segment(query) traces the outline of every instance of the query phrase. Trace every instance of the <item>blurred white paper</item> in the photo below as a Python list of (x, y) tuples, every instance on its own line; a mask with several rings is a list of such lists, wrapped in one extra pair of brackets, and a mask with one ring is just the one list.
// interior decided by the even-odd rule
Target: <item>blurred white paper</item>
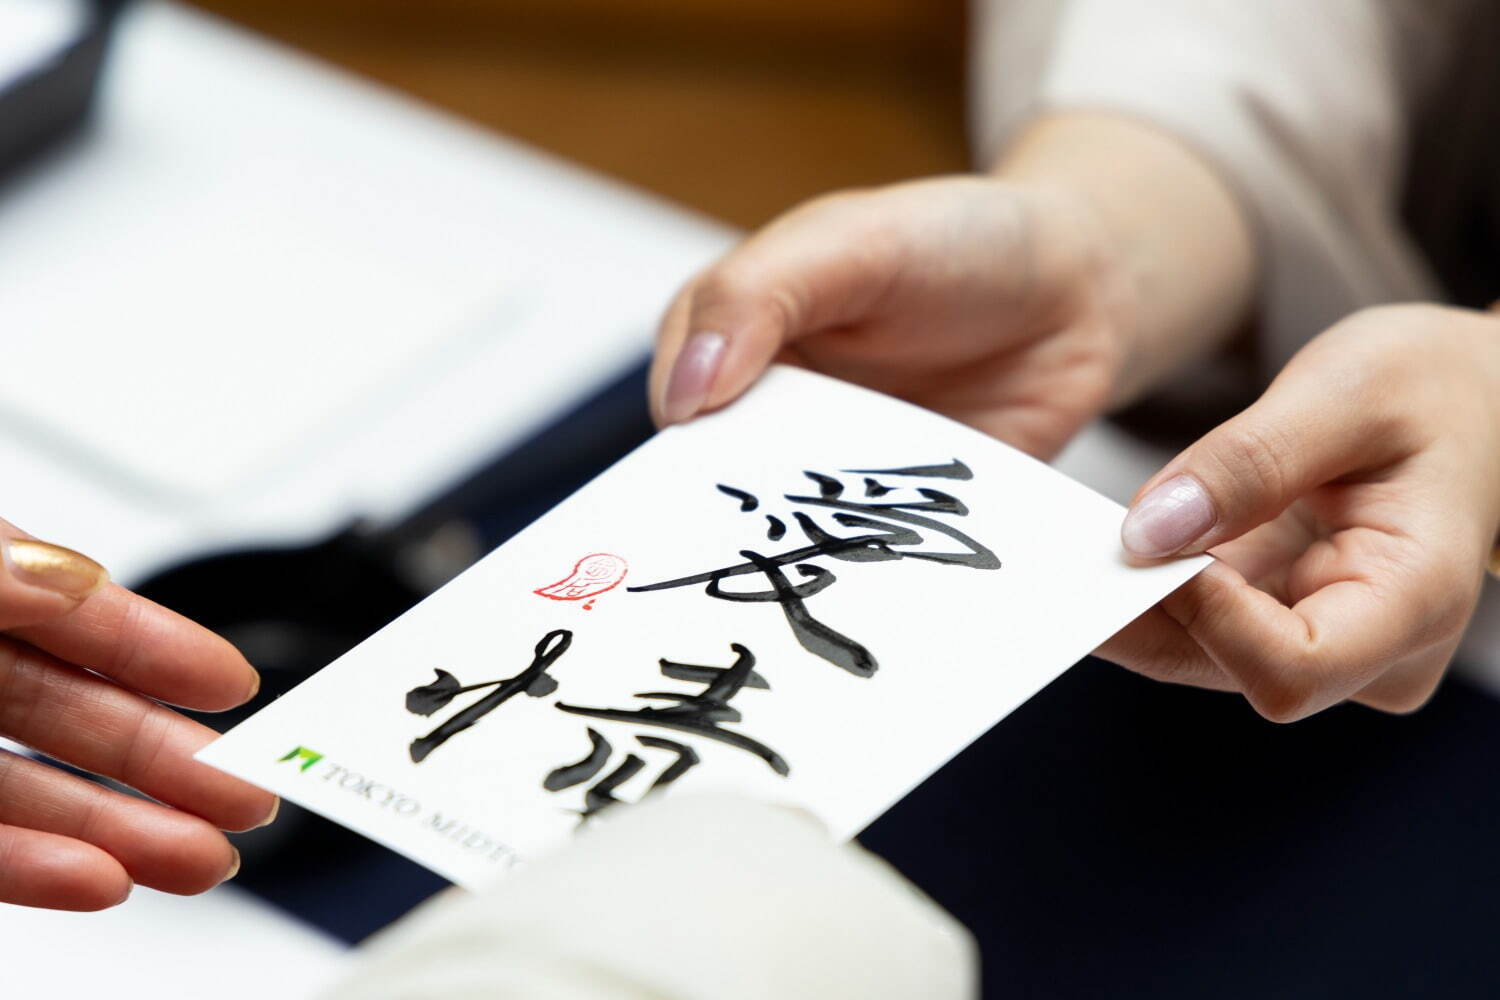
[(822, 818), (839, 837), (853, 836), (937, 768), (1094, 647), (1202, 568), (1203, 558), (1139, 569), (1122, 562), (1117, 533), (1123, 509), (1044, 465), (968, 428), (888, 397), (799, 370), (778, 367), (734, 407), (658, 436), (416, 608), (200, 753), (200, 758), (374, 838), (466, 886), (479, 886), (579, 829), (581, 812), (607, 822), (609, 804), (687, 788), (724, 790), (802, 806)]

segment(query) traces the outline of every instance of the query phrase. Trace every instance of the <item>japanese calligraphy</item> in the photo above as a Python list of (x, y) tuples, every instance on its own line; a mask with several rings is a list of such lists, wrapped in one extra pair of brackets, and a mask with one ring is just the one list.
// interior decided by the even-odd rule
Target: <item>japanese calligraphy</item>
[[(733, 666), (722, 668), (659, 661), (664, 676), (705, 683), (703, 691), (697, 694), (658, 691), (638, 693), (636, 698), (674, 702), (668, 707), (649, 706), (637, 709), (591, 708), (559, 702), (556, 707), (565, 712), (589, 717), (671, 729), (710, 739), (747, 751), (764, 760), (773, 771), (784, 776), (789, 773), (789, 766), (779, 754), (753, 738), (723, 727), (720, 723), (741, 721), (741, 713), (729, 703), (750, 682), (756, 660), (752, 652), (740, 643), (731, 643), (737, 658)], [(755, 675), (761, 682), (756, 686), (769, 687)]]
[(493, 686), (494, 691), (457, 713), (426, 735), (413, 741), (410, 746), (410, 758), (415, 763), (420, 763), (451, 738), (470, 728), (521, 691), (534, 698), (544, 697), (556, 691), (558, 682), (548, 674), (548, 670), (570, 647), (573, 637), (571, 630), (550, 631), (535, 645), (533, 661), (524, 671), (512, 677), (464, 686), (452, 673), (437, 668), (435, 681), (406, 692), (406, 708), (414, 714), (429, 716), (448, 705), (458, 695)]
[[(880, 469), (850, 469), (843, 472), (863, 477), (863, 499), (849, 499), (846, 484), (837, 477), (811, 471), (803, 473), (817, 487), (817, 495), (785, 494), (784, 500), (830, 514), (834, 523), (861, 533), (841, 537), (824, 529), (804, 510), (793, 511), (792, 517), (809, 544), (771, 555), (747, 548), (739, 551), (743, 562), (667, 581), (628, 588), (630, 592), (643, 593), (704, 584), (707, 595), (730, 602), (779, 604), (800, 646), (856, 676), (870, 677), (879, 669), (876, 657), (862, 644), (811, 615), (806, 602), (838, 581), (833, 571), (812, 561), (821, 557), (851, 564), (913, 559), (978, 570), (999, 570), (1001, 563), (991, 550), (940, 517), (966, 517), (970, 511), (955, 495), (930, 487), (890, 486), (876, 478), (969, 480), (974, 477), (968, 466), (956, 458), (947, 464)], [(744, 591), (724, 587), (725, 579), (752, 574), (764, 579), (769, 589)], [(739, 501), (741, 512), (757, 511), (760, 500), (742, 489), (720, 484), (719, 491)], [(788, 530), (784, 520), (767, 514), (767, 540), (779, 542)], [(921, 549), (931, 535), (943, 536), (956, 546), (950, 552)], [(920, 499), (884, 499), (901, 488), (912, 488)], [(790, 566), (801, 580), (794, 583), (785, 569)]]

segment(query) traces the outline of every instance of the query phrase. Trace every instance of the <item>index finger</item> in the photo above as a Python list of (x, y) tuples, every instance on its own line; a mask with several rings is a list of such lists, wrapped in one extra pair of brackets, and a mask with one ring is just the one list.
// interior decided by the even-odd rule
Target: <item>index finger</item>
[(255, 695), (261, 682), (256, 671), (232, 645), (209, 630), (156, 603), (112, 583), (94, 594), (72, 612), (52, 622), (12, 630), (11, 634), (59, 658), (108, 677), (144, 695), (169, 704), (204, 711), (222, 711), (243, 704)]

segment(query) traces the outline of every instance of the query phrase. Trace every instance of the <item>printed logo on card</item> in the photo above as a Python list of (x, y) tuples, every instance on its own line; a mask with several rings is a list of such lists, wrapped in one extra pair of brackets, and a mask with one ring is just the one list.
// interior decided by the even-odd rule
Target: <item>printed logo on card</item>
[(292, 761), (301, 761), (300, 770), (305, 772), (323, 759), (323, 755), (303, 746), (298, 746), (278, 759), (279, 762)]

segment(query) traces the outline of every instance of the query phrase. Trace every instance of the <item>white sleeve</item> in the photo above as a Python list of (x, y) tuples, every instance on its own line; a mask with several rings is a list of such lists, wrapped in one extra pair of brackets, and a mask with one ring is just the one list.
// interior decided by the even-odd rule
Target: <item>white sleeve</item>
[(734, 798), (683, 797), (619, 809), (561, 851), (507, 877), (489, 894), (439, 898), (374, 940), (356, 974), (324, 1000), (792, 1000), (970, 1000), (977, 992), (976, 958), (971, 939), (958, 923), (923, 897), (890, 868), (856, 846), (834, 844), (811, 816)]
[(1435, 297), (1436, 285), (1400, 225), (1399, 208), (1411, 115), (1432, 83), (1468, 0), (981, 0), (975, 0), (974, 132), (987, 163), (1013, 131), (1038, 111), (1058, 109), (1110, 110), (1153, 122), (1198, 149), (1235, 190), (1255, 227), (1261, 267), (1260, 323), (1272, 365), (1278, 366), (1307, 339), (1343, 315), (1368, 304)]

